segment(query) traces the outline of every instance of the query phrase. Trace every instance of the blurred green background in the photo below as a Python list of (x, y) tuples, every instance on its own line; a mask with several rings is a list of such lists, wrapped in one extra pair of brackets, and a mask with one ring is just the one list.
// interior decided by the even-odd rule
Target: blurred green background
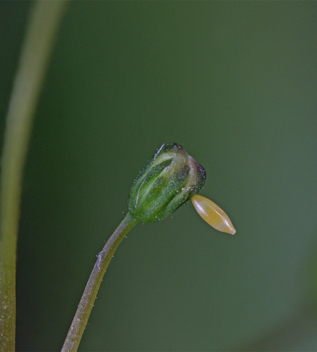
[[(219, 233), (201, 220), (190, 203), (182, 207), (171, 218), (161, 222), (136, 226), (120, 246), (108, 269), (80, 347), (80, 351), (218, 350), (227, 351), (250, 350), (317, 351), (317, 322), (313, 288), (317, 275), (317, 182), (317, 43), (317, 2), (173, 2), (149, 2), (70, 2), (59, 36), (37, 110), (25, 173), (18, 250), (17, 299), (17, 351), (55, 351), (60, 350), (98, 251), (124, 216), (129, 189), (135, 177), (163, 142), (177, 142), (207, 170), (207, 181), (200, 194), (213, 200), (228, 213), (237, 230), (236, 236)], [(2, 129), (31, 2), (0, 2), (0, 108)]]

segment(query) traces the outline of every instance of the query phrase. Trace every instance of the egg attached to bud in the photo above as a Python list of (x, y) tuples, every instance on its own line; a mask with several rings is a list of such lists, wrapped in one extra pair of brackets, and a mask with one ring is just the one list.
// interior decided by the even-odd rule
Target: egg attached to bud
[(195, 194), (191, 199), (194, 206), (199, 215), (210, 225), (219, 231), (228, 233), (234, 235), (236, 231), (231, 221), (228, 216), (220, 207), (210, 200), (202, 196)]

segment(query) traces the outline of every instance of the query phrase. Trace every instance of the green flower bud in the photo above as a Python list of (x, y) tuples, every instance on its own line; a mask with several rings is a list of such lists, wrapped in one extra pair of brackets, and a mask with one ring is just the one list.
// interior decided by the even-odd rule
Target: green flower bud
[(128, 202), (128, 207), (129, 211), (133, 217), (142, 222), (150, 222), (162, 220), (172, 214), (178, 208), (197, 193), (203, 186), (205, 181), (206, 175), (205, 169), (199, 164), (178, 144), (174, 143), (170, 144), (163, 144), (156, 153), (153, 158), (136, 179), (132, 185)]

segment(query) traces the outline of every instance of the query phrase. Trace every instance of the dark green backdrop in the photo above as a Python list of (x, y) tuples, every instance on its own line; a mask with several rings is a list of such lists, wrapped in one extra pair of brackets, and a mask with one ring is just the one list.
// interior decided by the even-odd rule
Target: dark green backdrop
[[(61, 29), (37, 111), (25, 173), (18, 253), (17, 298), (17, 351), (58, 351), (61, 347), (97, 253), (124, 215), (130, 184), (162, 142), (179, 142), (207, 171), (206, 185), (200, 194), (212, 199), (229, 214), (237, 230), (236, 236), (218, 233), (199, 218), (191, 204), (183, 206), (170, 219), (157, 223), (136, 226), (120, 246), (108, 269), (80, 347), (80, 351), (218, 350), (227, 351), (254, 349), (260, 350), (317, 351), (316, 323), (308, 288), (317, 275), (313, 265), (317, 231), (317, 139), (317, 2), (219, 2), (197, 1), (93, 2), (71, 2)], [(24, 2), (2, 2), (0, 6), (1, 122), (2, 129), (30, 3)]]

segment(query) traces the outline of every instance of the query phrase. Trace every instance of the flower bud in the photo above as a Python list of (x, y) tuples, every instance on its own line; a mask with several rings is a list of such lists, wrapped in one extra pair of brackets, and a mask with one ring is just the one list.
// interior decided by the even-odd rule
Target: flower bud
[(178, 144), (174, 143), (170, 144), (163, 144), (156, 153), (153, 158), (136, 179), (132, 185), (128, 202), (128, 207), (129, 211), (133, 217), (142, 222), (150, 222), (162, 220), (172, 214), (178, 208), (197, 193), (203, 186), (205, 181), (206, 175), (205, 169), (199, 164)]

